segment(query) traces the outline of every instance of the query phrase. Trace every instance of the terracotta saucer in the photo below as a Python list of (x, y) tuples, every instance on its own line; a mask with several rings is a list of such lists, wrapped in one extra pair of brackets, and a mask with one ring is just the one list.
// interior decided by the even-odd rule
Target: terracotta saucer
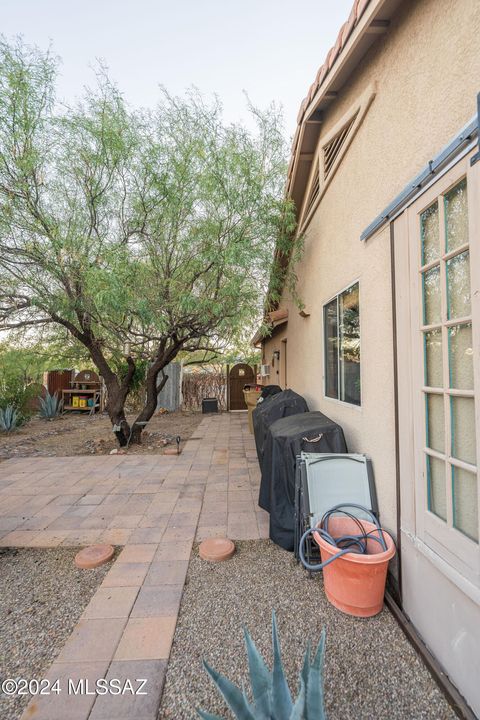
[(226, 538), (210, 538), (201, 542), (199, 549), (199, 554), (202, 559), (211, 562), (219, 562), (227, 560), (231, 558), (235, 551), (235, 546), (233, 542)]
[(114, 547), (110, 545), (93, 545), (82, 549), (76, 554), (74, 561), (77, 567), (84, 569), (92, 569), (102, 565), (110, 561), (114, 553)]

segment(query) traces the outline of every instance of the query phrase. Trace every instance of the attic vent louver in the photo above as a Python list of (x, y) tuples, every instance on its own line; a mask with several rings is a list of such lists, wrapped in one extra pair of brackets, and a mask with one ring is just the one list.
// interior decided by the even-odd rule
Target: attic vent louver
[(306, 210), (306, 214), (307, 216), (315, 203), (319, 195), (320, 189), (320, 177), (318, 161), (317, 159), (314, 173), (311, 184), (310, 193)]
[(324, 180), (327, 179), (338, 156), (355, 122), (358, 112), (357, 112), (341, 130), (323, 147), (324, 161)]

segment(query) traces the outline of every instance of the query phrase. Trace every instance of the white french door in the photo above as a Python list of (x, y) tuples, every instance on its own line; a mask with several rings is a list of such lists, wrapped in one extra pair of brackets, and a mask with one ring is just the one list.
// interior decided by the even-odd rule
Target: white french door
[(480, 426), (478, 389), (480, 385), (480, 254), (479, 221), (480, 203), (477, 168), (471, 168), (469, 158), (464, 158), (426, 191), (408, 210), (408, 221), (413, 377), (413, 427), (415, 463), (415, 499), (416, 533), (423, 542), (471, 581), (480, 584), (480, 500), (478, 467), (480, 459)]

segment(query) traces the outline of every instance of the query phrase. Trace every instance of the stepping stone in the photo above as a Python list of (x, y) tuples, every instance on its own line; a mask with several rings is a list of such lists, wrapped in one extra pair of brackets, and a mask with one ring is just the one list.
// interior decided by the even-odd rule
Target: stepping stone
[(81, 550), (75, 557), (74, 561), (77, 567), (84, 569), (92, 569), (100, 566), (108, 562), (112, 559), (114, 552), (114, 547), (111, 545), (92, 545)]
[(179, 455), (181, 452), (181, 450), (177, 450), (176, 448), (168, 448), (164, 450), (164, 454), (167, 455)]
[(233, 542), (226, 538), (209, 538), (203, 541), (202, 541), (199, 547), (199, 554), (202, 559), (211, 562), (219, 562), (227, 560), (231, 558), (235, 551), (235, 546)]

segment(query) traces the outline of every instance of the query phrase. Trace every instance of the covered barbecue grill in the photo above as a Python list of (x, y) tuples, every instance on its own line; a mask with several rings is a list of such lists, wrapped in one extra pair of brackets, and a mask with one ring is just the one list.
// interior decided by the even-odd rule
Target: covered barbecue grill
[(308, 406), (304, 398), (292, 390), (288, 389), (275, 394), (266, 396), (262, 402), (257, 405), (252, 414), (254, 433), (258, 459), (261, 470), (262, 468), (265, 442), (269, 428), (276, 420), (301, 413), (308, 413)]
[(294, 547), (295, 527), (295, 483), (296, 459), (302, 452), (327, 453), (346, 453), (347, 449), (342, 428), (319, 411), (301, 413), (276, 420), (268, 429), (264, 447), (259, 502), (259, 506), (270, 513), (270, 538), (277, 544), (286, 550), (292, 551)]

